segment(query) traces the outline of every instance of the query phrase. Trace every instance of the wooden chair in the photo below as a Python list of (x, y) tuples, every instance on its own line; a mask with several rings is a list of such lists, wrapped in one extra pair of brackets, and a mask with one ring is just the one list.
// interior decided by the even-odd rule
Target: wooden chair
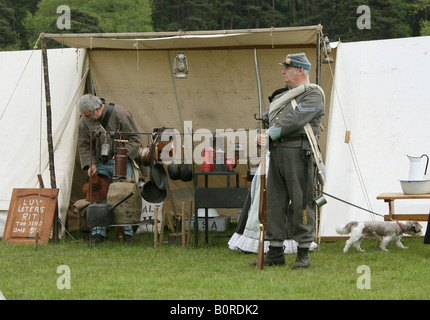
[[(186, 202), (182, 202), (182, 210), (180, 218), (181, 222), (181, 233), (172, 233), (168, 235), (168, 243), (176, 245), (182, 245), (184, 248), (189, 245), (190, 240), (191, 226), (192, 212), (193, 202), (189, 200), (189, 210), (187, 213), (185, 209)], [(160, 246), (163, 241), (163, 238), (165, 223), (167, 220), (167, 213), (163, 206), (162, 226), (161, 224), (160, 240), (158, 243)], [(186, 228), (186, 217), (188, 217), (188, 228)]]

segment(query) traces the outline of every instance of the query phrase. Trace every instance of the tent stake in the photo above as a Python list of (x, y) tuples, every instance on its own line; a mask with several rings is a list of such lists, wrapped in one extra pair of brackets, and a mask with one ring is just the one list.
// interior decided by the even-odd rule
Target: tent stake
[[(41, 41), (42, 55), (44, 75), (45, 89), (46, 106), (47, 126), (47, 136), (49, 159), (49, 166), (50, 172), (51, 188), (56, 189), (56, 182), (54, 160), (53, 142), (52, 135), (52, 126), (51, 103), (50, 88), (48, 68), (48, 63), (46, 43), (46, 39), (44, 35), (41, 35)], [(57, 225), (58, 217), (58, 202), (57, 204), (54, 216), (53, 227), (53, 238), (54, 242), (58, 242), (58, 223)]]

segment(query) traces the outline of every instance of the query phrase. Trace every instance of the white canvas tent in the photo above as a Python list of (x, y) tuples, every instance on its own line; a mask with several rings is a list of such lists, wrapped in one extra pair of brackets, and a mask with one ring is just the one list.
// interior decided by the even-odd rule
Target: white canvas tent
[[(330, 93), (329, 72), (316, 74), (319, 69), (319, 43), (322, 33), (322, 26), (294, 28), (279, 28), (225, 31), (127, 34), (128, 39), (111, 39), (122, 35), (115, 34), (79, 35), (45, 35), (75, 49), (48, 50), (48, 58), (53, 121), (52, 128), (54, 143), (55, 172), (60, 193), (59, 200), (59, 216), (62, 222), (66, 221), (68, 205), (82, 197), (80, 191), (86, 175), (75, 162), (77, 122), (79, 117), (76, 102), (83, 93), (94, 88), (97, 95), (124, 106), (131, 111), (141, 133), (151, 133), (154, 128), (167, 127), (182, 131), (184, 121), (192, 121), (193, 131), (204, 128), (213, 132), (218, 129), (254, 129), (256, 125), (253, 115), (259, 113), (258, 98), (254, 62), (254, 48), (257, 50), (264, 97), (268, 97), (274, 90), (284, 86), (279, 64), (288, 53), (305, 52), (313, 65), (311, 75), (312, 83), (322, 78), (321, 85)], [(1, 144), (8, 156), (1, 169), (0, 218), (0, 236), (3, 234), (12, 188), (38, 188), (37, 173), (42, 172), (45, 184), (49, 188), (49, 174), (46, 138), (45, 103), (40, 50), (21, 52), (0, 53), (0, 71), (2, 84), (0, 117)], [(180, 49), (188, 56), (189, 72), (187, 79), (175, 79), (172, 72), (173, 60)], [(172, 192), (176, 199), (193, 197), (193, 182), (171, 182)], [(243, 164), (237, 168), (246, 175), (247, 165)], [(142, 135), (142, 144), (146, 144), (148, 135)]]
[[(324, 189), (327, 193), (379, 214), (388, 215), (388, 204), (376, 199), (379, 194), (390, 192), (402, 192), (399, 179), (408, 179), (409, 161), (404, 153), (421, 155), (430, 153), (430, 133), (428, 127), (429, 116), (428, 73), (430, 66), (430, 37), (416, 37), (399, 39), (350, 43), (340, 43), (337, 48), (336, 67), (330, 110), (326, 154), (327, 182)], [(354, 220), (383, 220), (383, 218), (326, 196), (328, 203), (322, 207), (320, 230), (321, 240), (339, 236), (335, 230), (336, 226)], [(395, 205), (396, 213), (407, 214), (425, 214), (429, 212), (430, 204), (428, 200), (396, 200)], [(345, 131), (351, 131), (351, 143), (345, 144)], [(422, 164), (423, 174), (425, 169), (425, 160)]]
[[(50, 188), (50, 175), (48, 161), (45, 92), (42, 74), (41, 51), (21, 51), (19, 52), (0, 52), (0, 68), (1, 82), (0, 99), (1, 103), (0, 112), (0, 143), (3, 155), (0, 170), (1, 181), (0, 186), (0, 238), (3, 234), (13, 188), (39, 188), (37, 174), (41, 174), (46, 188)], [(84, 90), (85, 80), (88, 70), (88, 64), (85, 50), (67, 49), (49, 50), (51, 89), (51, 100), (54, 107), (52, 118), (52, 129), (55, 158), (57, 186), (61, 186), (58, 201), (63, 223), (68, 209), (73, 177), (73, 172), (77, 138), (76, 133), (77, 123), (79, 116), (76, 106), (76, 100)]]

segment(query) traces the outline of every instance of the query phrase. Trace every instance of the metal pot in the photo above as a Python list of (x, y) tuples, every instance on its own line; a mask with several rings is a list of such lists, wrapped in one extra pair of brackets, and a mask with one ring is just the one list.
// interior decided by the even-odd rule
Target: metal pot
[(144, 147), (140, 146), (138, 150), (138, 155), (137, 160), (144, 166), (150, 166), (151, 164), (151, 148), (149, 147)]
[(157, 160), (154, 161), (154, 153), (155, 155), (158, 153), (158, 149), (156, 145), (155, 146), (155, 151), (151, 158), (151, 162), (153, 162), (153, 164), (150, 171), (150, 179), (153, 184), (158, 188), (162, 190), (166, 189), (168, 183), (168, 179), (167, 174), (164, 168), (163, 164), (157, 162)]
[(87, 209), (87, 224), (89, 227), (98, 226), (109, 226), (111, 223), (113, 215), (113, 210), (122, 203), (128, 199), (136, 193), (132, 192), (129, 194), (113, 206), (106, 203), (94, 203), (89, 205)]
[(167, 174), (162, 164), (158, 163), (155, 163), (152, 167), (150, 173), (150, 178), (151, 180), (159, 189), (164, 190), (166, 189), (168, 183), (168, 179)]
[(168, 191), (159, 189), (152, 181), (147, 181), (141, 188), (141, 195), (143, 199), (150, 203), (159, 203), (165, 200)]
[(180, 179), (180, 174), (178, 165), (174, 163), (170, 163), (167, 168), (168, 172), (169, 175), (172, 180), (176, 180)]
[(179, 167), (180, 179), (185, 182), (193, 180), (192, 179), (192, 169), (191, 164), (181, 164), (177, 167)]

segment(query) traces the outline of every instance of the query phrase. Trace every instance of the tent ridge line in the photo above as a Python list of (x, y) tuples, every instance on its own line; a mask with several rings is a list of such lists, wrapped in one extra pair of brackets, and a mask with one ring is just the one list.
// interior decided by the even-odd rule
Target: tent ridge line
[[(242, 46), (236, 45), (238, 46), (231, 46), (209, 47), (180, 47), (167, 49), (165, 48), (152, 48), (146, 49), (141, 47), (139, 50), (148, 51), (177, 51), (184, 50), (188, 51), (211, 50), (248, 50), (256, 48), (257, 49), (273, 49), (272, 45), (261, 45), (251, 46), (253, 45)], [(302, 48), (314, 48), (315, 46), (313, 43), (308, 45), (275, 45), (276, 49)], [(121, 48), (97, 47), (96, 47), (91, 49), (91, 51), (96, 51), (100, 50), (105, 51), (112, 51), (137, 50), (134, 48), (127, 49)]]
[(217, 30), (195, 31), (186, 31), (164, 32), (142, 32), (120, 33), (68, 33), (70, 34), (62, 33), (41, 33), (41, 36), (47, 38), (64, 38), (87, 37), (99, 37), (103, 38), (116, 37), (129, 37), (162, 36), (177, 36), (200, 35), (233, 34), (244, 33), (257, 33), (274, 32), (316, 30), (320, 30), (320, 25), (316, 25), (312, 26), (293, 27), (271, 28), (243, 29)]

